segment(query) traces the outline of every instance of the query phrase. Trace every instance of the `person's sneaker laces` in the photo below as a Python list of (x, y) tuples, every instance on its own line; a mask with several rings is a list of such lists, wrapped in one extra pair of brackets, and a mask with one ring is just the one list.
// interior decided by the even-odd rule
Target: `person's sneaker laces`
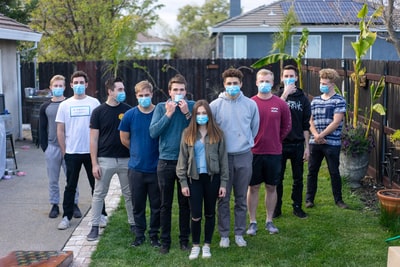
[(77, 204), (74, 204), (73, 213), (73, 217), (76, 218), (81, 218), (82, 216), (82, 214)]
[(236, 235), (235, 238), (235, 242), (239, 247), (243, 247), (247, 246), (247, 242), (244, 240), (243, 236), (239, 235)]
[(151, 237), (151, 242), (150, 242), (152, 247), (156, 248), (160, 248), (161, 246), (161, 244), (158, 238), (157, 237), (153, 237), (152, 239)]
[(64, 230), (70, 227), (70, 221), (67, 216), (64, 216), (60, 223), (58, 225), (58, 229), (60, 230)]
[(90, 233), (87, 236), (87, 241), (94, 241), (98, 239), (99, 233), (99, 227), (97, 226), (92, 226)]
[(257, 231), (258, 230), (257, 225), (256, 223), (250, 223), (250, 224), (246, 233), (248, 234), (246, 235), (250, 235), (255, 236)]
[(336, 204), (339, 208), (346, 209), (349, 207), (342, 201), (338, 201), (337, 203), (336, 201)]
[(274, 227), (276, 226), (272, 223), (274, 222), (267, 222), (265, 228), (268, 232), (269, 231), (270, 234), (274, 234), (279, 233), (279, 231), (277, 227)]
[(202, 258), (209, 258), (211, 257), (210, 246), (206, 245), (205, 244), (202, 248)]
[(137, 247), (142, 245), (145, 241), (145, 237), (136, 237), (135, 239), (131, 244), (132, 247)]
[(305, 207), (308, 208), (310, 208), (314, 207), (314, 203), (311, 201), (306, 201)]
[(100, 220), (99, 227), (101, 228), (105, 228), (107, 226), (108, 220), (107, 216), (103, 215), (101, 215)]
[(230, 241), (228, 237), (221, 237), (221, 239), (219, 245), (221, 248), (228, 248), (230, 244)]
[(294, 209), (293, 207), (293, 214), (298, 217), (303, 219), (306, 218), (307, 218), (307, 214), (299, 207), (295, 207)]
[(189, 256), (189, 258), (190, 260), (197, 259), (199, 255), (200, 251), (200, 247), (198, 246), (193, 246), (191, 250), (191, 252)]
[(49, 214), (49, 218), (57, 218), (59, 214), (59, 208), (57, 204), (53, 204), (53, 205)]

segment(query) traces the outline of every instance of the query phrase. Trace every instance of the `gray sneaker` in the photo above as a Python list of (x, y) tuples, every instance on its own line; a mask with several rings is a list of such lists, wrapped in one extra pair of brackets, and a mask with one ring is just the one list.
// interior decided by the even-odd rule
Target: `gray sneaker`
[(258, 230), (257, 225), (256, 223), (250, 223), (250, 224), (246, 233), (249, 235), (255, 236), (257, 231)]
[(267, 222), (265, 226), (265, 228), (268, 232), (269, 231), (270, 234), (275, 234), (279, 233), (279, 231), (277, 227), (274, 227), (276, 226), (272, 223), (274, 222)]
[(92, 226), (90, 233), (87, 236), (87, 241), (94, 241), (98, 239), (99, 233), (99, 226)]
[(59, 223), (58, 228), (60, 230), (64, 230), (70, 227), (70, 221), (67, 216), (64, 216), (61, 222)]
[(108, 217), (104, 215), (101, 215), (100, 220), (99, 227), (101, 228), (105, 228), (107, 225), (108, 221)]

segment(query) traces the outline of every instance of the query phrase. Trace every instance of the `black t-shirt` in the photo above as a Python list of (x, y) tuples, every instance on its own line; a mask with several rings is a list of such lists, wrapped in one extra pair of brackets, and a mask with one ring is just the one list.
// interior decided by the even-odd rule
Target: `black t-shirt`
[(98, 157), (126, 158), (130, 156), (129, 151), (126, 147), (122, 145), (120, 138), (120, 134), (118, 128), (124, 114), (127, 111), (132, 107), (124, 103), (120, 103), (118, 106), (112, 107), (105, 103), (103, 103), (94, 110), (91, 116), (90, 125), (90, 129), (99, 129), (98, 150)]

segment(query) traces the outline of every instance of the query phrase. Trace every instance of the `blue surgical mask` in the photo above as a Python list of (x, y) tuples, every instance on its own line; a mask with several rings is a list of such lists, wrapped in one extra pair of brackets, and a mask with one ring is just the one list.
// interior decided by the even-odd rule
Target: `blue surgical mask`
[(208, 121), (208, 115), (196, 115), (196, 120), (197, 124), (201, 125), (205, 125)]
[(151, 104), (151, 97), (140, 97), (139, 99), (138, 97), (138, 102), (141, 107), (146, 108), (150, 106)]
[(84, 94), (85, 92), (85, 85), (83, 84), (74, 84), (73, 86), (73, 90), (75, 94), (80, 95)]
[(296, 80), (296, 78), (292, 77), (288, 78), (285, 78), (284, 81), (285, 86), (286, 85), (295, 84)]
[(182, 99), (184, 98), (183, 95), (177, 94), (176, 96), (175, 94), (174, 101), (177, 103)]
[(271, 92), (272, 86), (272, 84), (271, 83), (267, 83), (263, 82), (265, 83), (260, 83), (258, 87), (259, 92), (262, 93), (267, 93)]
[(58, 88), (53, 88), (52, 90), (53, 96), (58, 97), (59, 97), (63, 96), (64, 88), (62, 87), (56, 87)]
[(124, 102), (126, 98), (126, 94), (123, 90), (123, 92), (118, 92), (118, 93), (115, 100), (118, 102)]
[(240, 86), (238, 85), (230, 85), (232, 86), (228, 86), (225, 88), (227, 93), (231, 96), (236, 96), (240, 91)]
[(329, 86), (327, 85), (320, 85), (320, 89), (321, 93), (328, 93), (329, 91)]

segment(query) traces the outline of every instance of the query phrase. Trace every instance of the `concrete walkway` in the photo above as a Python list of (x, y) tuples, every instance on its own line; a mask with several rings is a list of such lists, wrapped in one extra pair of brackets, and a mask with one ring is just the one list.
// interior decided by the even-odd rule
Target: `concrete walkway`
[[(28, 137), (26, 140), (15, 140), (15, 146), (18, 170), (24, 172), (23, 176), (12, 175), (10, 180), (0, 179), (0, 258), (6, 256), (11, 252), (20, 250), (27, 251), (63, 251), (71, 250), (74, 254), (74, 266), (84, 267), (89, 265), (91, 253), (95, 250), (98, 241), (92, 242), (86, 241), (86, 236), (90, 230), (89, 224), (91, 199), (90, 187), (84, 170), (82, 168), (79, 184), (80, 193), (79, 206), (84, 217), (80, 219), (72, 219), (70, 228), (58, 231), (57, 226), (61, 219), (61, 215), (55, 219), (47, 218), (51, 207), (48, 200), (48, 181), (44, 154), (41, 149), (37, 148)], [(115, 175), (112, 180), (109, 193), (106, 199), (106, 206), (107, 212), (110, 216), (118, 205), (121, 197), (118, 179)], [(60, 191), (62, 200), (65, 183), (65, 177), (63, 173), (60, 177)], [(62, 202), (60, 208), (62, 213)]]

